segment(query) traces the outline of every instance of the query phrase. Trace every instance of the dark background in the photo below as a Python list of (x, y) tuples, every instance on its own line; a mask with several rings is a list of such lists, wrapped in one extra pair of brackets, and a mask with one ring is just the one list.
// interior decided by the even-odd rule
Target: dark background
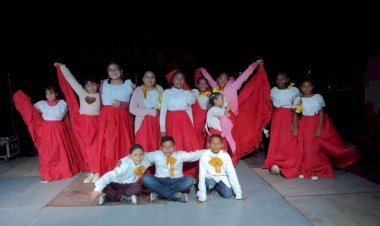
[(213, 7), (184, 3), (177, 9), (148, 7), (138, 9), (118, 4), (97, 5), (93, 8), (94, 4), (81, 6), (67, 3), (62, 3), (55, 8), (44, 10), (37, 5), (29, 5), (40, 10), (28, 10), (28, 5), (23, 4), (17, 7), (5, 8), (1, 20), (2, 30), (1, 53), (4, 64), (1, 68), (0, 87), (1, 92), (0, 111), (2, 120), (0, 132), (1, 137), (19, 134), (22, 152), (26, 155), (36, 153), (25, 125), (17, 111), (12, 109), (11, 94), (19, 89), (24, 90), (34, 102), (45, 98), (43, 88), (46, 84), (57, 83), (54, 62), (58, 61), (66, 64), (78, 79), (91, 76), (101, 79), (107, 78), (106, 69), (110, 60), (117, 60), (123, 67), (125, 76), (140, 84), (142, 74), (145, 69), (153, 69), (158, 77), (158, 83), (166, 87), (165, 74), (173, 69), (180, 69), (184, 71), (189, 84), (193, 86), (193, 75), (196, 68), (203, 66), (215, 77), (220, 71), (227, 71), (230, 75), (235, 76), (258, 58), (264, 59), (269, 82), (273, 85), (276, 74), (280, 71), (285, 71), (297, 85), (300, 78), (308, 73), (314, 77), (316, 91), (323, 95), (327, 105), (326, 109), (343, 138), (347, 140), (363, 130), (365, 120), (364, 97), (364, 78), (368, 59), (379, 54), (379, 37), (376, 33), (380, 21), (374, 9), (369, 6), (364, 9), (359, 6), (352, 6), (350, 11), (345, 4), (335, 8), (323, 5), (305, 6), (298, 5), (298, 10), (287, 10), (280, 5), (268, 7), (254, 5), (218, 5), (218, 9)]

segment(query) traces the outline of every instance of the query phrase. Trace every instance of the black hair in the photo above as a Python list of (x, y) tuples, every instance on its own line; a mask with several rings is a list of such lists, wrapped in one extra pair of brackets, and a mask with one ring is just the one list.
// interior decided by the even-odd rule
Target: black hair
[(300, 80), (299, 86), (300, 84), (300, 86), (305, 82), (310, 82), (312, 86), (313, 85), (314, 87), (314, 79), (310, 76), (304, 76), (306, 77), (302, 77)]
[(210, 94), (209, 99), (210, 105), (213, 106), (215, 105), (215, 101), (218, 97), (223, 95), (222, 93), (218, 92), (214, 92)]
[(143, 150), (144, 153), (144, 150), (142, 146), (143, 145), (138, 144), (134, 144), (130, 147), (129, 151), (131, 155), (135, 150), (139, 149)]
[(46, 85), (44, 89), (46, 94), (46, 91), (50, 91), (48, 92), (54, 91), (57, 95), (56, 99), (58, 99), (59, 95), (59, 93), (60, 93), (58, 88), (57, 87), (57, 86), (49, 84), (50, 85)]
[(164, 143), (168, 141), (172, 141), (174, 145), (175, 143), (174, 138), (171, 136), (165, 136), (161, 138), (160, 146), (161, 145), (162, 147), (163, 143)]
[(221, 135), (217, 134), (213, 134), (209, 137), (209, 141), (210, 143), (211, 139), (215, 138), (219, 138), (222, 143), (223, 143), (223, 139)]
[(84, 79), (83, 80), (83, 84), (82, 84), (84, 88), (88, 82), (99, 84), (99, 83), (96, 78), (89, 76)]
[(206, 78), (202, 77), (201, 77), (197, 79), (197, 83), (198, 85), (200, 81), (203, 80), (205, 80), (208, 84), (208, 80)]

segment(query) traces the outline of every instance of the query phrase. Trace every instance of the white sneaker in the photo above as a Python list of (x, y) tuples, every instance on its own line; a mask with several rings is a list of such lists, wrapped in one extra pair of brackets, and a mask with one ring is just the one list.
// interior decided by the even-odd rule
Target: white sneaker
[(92, 183), (95, 183), (99, 178), (99, 174), (97, 173), (95, 173), (92, 179)]
[(137, 196), (136, 195), (132, 195), (131, 198), (131, 203), (133, 204), (137, 204)]
[(94, 177), (95, 174), (93, 173), (89, 173), (87, 177), (84, 179), (83, 183), (92, 183), (92, 181)]
[(302, 174), (298, 176), (300, 179), (304, 179), (304, 174), (303, 176)]
[(271, 174), (275, 175), (279, 175), (280, 173), (280, 169), (278, 165), (273, 165), (271, 168)]
[(98, 204), (100, 205), (104, 205), (107, 201), (106, 195), (105, 194), (101, 194), (99, 197), (99, 201)]
[(150, 194), (150, 202), (153, 202), (159, 199), (159, 197), (157, 193), (153, 192), (151, 193)]
[(49, 183), (49, 181), (45, 180), (41, 180), (42, 183)]
[(311, 179), (315, 181), (319, 179), (319, 177), (317, 176), (311, 176)]

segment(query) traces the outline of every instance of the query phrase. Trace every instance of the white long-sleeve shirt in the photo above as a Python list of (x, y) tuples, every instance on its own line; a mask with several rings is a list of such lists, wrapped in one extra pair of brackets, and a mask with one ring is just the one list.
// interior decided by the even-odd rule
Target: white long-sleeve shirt
[[(65, 78), (70, 85), (78, 96), (79, 98), (80, 105), (79, 114), (84, 115), (99, 115), (100, 107), (100, 97), (98, 92), (94, 93), (90, 93), (85, 90), (78, 82), (67, 67), (65, 65), (61, 65), (60, 68)], [(95, 100), (92, 102), (93, 98)], [(88, 99), (88, 101), (85, 100)]]
[(208, 110), (210, 107), (209, 97), (208, 96), (200, 95), (199, 96), (200, 91), (197, 89), (193, 89), (191, 90), (193, 94), (197, 97), (197, 100), (200, 106), (203, 110)]
[(57, 104), (53, 106), (49, 106), (47, 102), (45, 100), (41, 100), (34, 104), (34, 106), (42, 112), (42, 118), (47, 121), (61, 121), (65, 116), (68, 110), (66, 102), (63, 100), (59, 100)]
[(176, 111), (181, 110), (186, 112), (190, 118), (191, 121), (193, 122), (192, 112), (191, 105), (195, 103), (196, 97), (193, 93), (187, 90), (179, 89), (173, 87), (170, 89), (166, 89), (163, 94), (162, 99), (160, 115), (160, 131), (162, 132), (166, 132), (166, 117), (167, 111)]
[(271, 90), (271, 95), (270, 97), (274, 107), (277, 108), (281, 108), (279, 107), (286, 108), (292, 108), (294, 100), (298, 97), (300, 96), (300, 92), (298, 88), (294, 87), (293, 87), (286, 89), (280, 89), (277, 87), (273, 87)]
[(204, 152), (206, 150), (200, 150), (192, 152), (176, 151), (170, 156), (173, 157), (177, 160), (176, 161), (174, 165), (174, 175), (170, 177), (170, 164), (167, 163), (167, 158), (161, 150), (158, 150), (153, 152), (145, 153), (144, 157), (144, 161), (145, 161), (151, 164), (155, 164), (155, 176), (161, 178), (171, 177), (172, 178), (179, 178), (183, 176), (183, 163), (186, 162), (193, 162), (199, 160), (199, 159)]
[(115, 99), (121, 101), (125, 102), (129, 102), (132, 94), (133, 92), (134, 87), (131, 81), (132, 80), (127, 79), (123, 84), (109, 84), (108, 80), (104, 80), (102, 87), (102, 99), (103, 105), (112, 105)]
[[(307, 116), (312, 116), (316, 114), (318, 114), (319, 110), (321, 110), (324, 106), (325, 108), (325, 103), (323, 97), (319, 94), (314, 94), (313, 96), (309, 97), (301, 97), (302, 103), (302, 115)], [(299, 100), (300, 97), (297, 97), (294, 102), (293, 105), (293, 109), (297, 108), (297, 107)]]
[[(197, 193), (198, 199), (201, 201), (206, 201), (207, 199), (205, 181), (206, 178), (213, 179), (217, 182), (221, 181), (227, 186), (232, 188), (236, 196), (236, 199), (242, 199), (242, 192), (240, 184), (234, 167), (230, 156), (228, 153), (222, 150), (218, 154), (213, 153), (210, 149), (207, 149), (201, 157), (199, 161), (199, 179), (198, 186), (199, 190)], [(217, 174), (215, 167), (208, 162), (213, 158), (219, 158), (223, 162), (220, 168), (220, 172)]]
[(219, 116), (223, 116), (225, 112), (225, 108), (224, 107), (220, 107), (214, 106), (210, 108), (207, 113), (206, 122), (207, 128), (211, 128), (215, 129), (219, 131), (223, 131), (222, 130), (221, 122)]
[(137, 165), (133, 162), (129, 156), (126, 156), (119, 161), (121, 161), (121, 165), (117, 167), (113, 170), (108, 172), (101, 177), (95, 184), (95, 187), (94, 191), (96, 191), (101, 192), (106, 186), (112, 182), (114, 183), (127, 184), (135, 183), (139, 179), (139, 175), (136, 175), (134, 172), (135, 169), (142, 166), (143, 170), (142, 175), (145, 171), (150, 165), (148, 162), (144, 161), (141, 164)]

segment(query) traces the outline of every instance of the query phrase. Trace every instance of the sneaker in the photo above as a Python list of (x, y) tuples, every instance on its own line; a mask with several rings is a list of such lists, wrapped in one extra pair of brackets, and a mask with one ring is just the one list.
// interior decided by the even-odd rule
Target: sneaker
[(101, 194), (99, 198), (99, 200), (98, 204), (100, 205), (104, 205), (107, 201), (108, 200), (105, 194)]
[(280, 169), (278, 165), (273, 165), (271, 168), (271, 174), (275, 175), (279, 175), (280, 173)]
[(177, 192), (176, 194), (175, 192), (174, 198), (175, 196), (175, 201), (186, 203), (187, 203), (188, 199), (187, 194), (185, 193)]
[(317, 176), (311, 176), (311, 179), (315, 181), (319, 179), (319, 177)]
[(92, 180), (92, 183), (95, 183), (99, 178), (99, 174), (97, 173), (95, 173)]
[(300, 179), (304, 179), (304, 175), (300, 175), (298, 176)]
[(123, 195), (122, 194), (120, 201), (120, 202), (124, 202), (128, 204), (137, 204), (137, 196), (135, 195), (130, 196), (130, 197)]
[(153, 192), (151, 193), (150, 194), (150, 202), (153, 202), (159, 199), (160, 199), (157, 193)]
[(84, 179), (83, 183), (92, 183), (92, 181), (94, 177), (94, 173), (89, 173), (87, 177)]
[(41, 180), (42, 183), (49, 183), (49, 181), (45, 180)]

